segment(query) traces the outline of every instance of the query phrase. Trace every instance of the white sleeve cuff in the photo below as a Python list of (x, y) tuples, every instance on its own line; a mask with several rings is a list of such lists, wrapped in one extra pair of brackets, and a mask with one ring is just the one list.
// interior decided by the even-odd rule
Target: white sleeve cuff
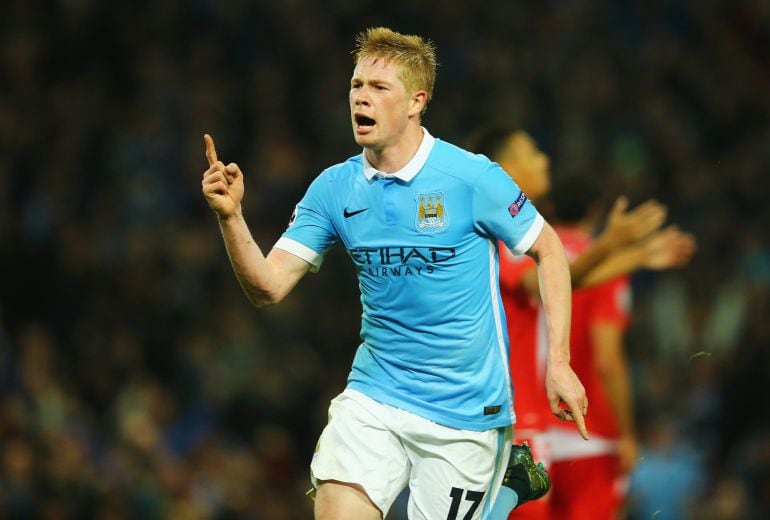
[(288, 252), (306, 261), (311, 265), (310, 270), (312, 272), (318, 272), (323, 261), (323, 254), (320, 254), (301, 243), (286, 237), (282, 237), (275, 243), (274, 247)]
[(537, 211), (536, 218), (524, 236), (513, 248), (513, 252), (518, 255), (524, 254), (527, 250), (528, 251), (538, 237), (544, 226), (545, 221), (541, 214)]

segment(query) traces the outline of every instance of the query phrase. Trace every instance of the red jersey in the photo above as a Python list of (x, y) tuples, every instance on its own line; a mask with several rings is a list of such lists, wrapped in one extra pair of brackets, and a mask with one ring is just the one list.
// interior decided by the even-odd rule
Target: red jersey
[[(630, 302), (630, 285), (627, 277), (620, 277), (598, 285), (573, 292), (572, 319), (570, 339), (571, 359), (571, 366), (585, 387), (589, 402), (589, 413), (585, 420), (589, 434), (608, 439), (616, 439), (619, 434), (617, 420), (610, 401), (596, 367), (596, 357), (591, 338), (591, 328), (601, 323), (615, 325), (625, 330), (629, 322)], [(569, 259), (574, 258), (587, 249), (591, 242), (591, 236), (579, 228), (571, 227), (554, 227), (563, 243)], [(561, 423), (554, 416), (551, 420), (551, 426), (574, 430), (574, 425)]]
[[(510, 368), (514, 391), (514, 407), (517, 419), (516, 431), (530, 430), (543, 431), (554, 422), (574, 431), (574, 423), (560, 423), (550, 411), (545, 390), (544, 373), (547, 345), (544, 318), (538, 298), (530, 296), (521, 286), (521, 280), (528, 270), (537, 267), (529, 256), (515, 256), (504, 245), (500, 246), (500, 286), (506, 316), (510, 346)], [(572, 367), (585, 387), (589, 402), (589, 415), (586, 422), (590, 433), (609, 438), (617, 438), (618, 427), (610, 403), (595, 369), (590, 337), (590, 326), (600, 322), (611, 322), (626, 327), (629, 317), (629, 283), (627, 278), (619, 278), (602, 284), (573, 292), (573, 299), (570, 341)], [(591, 236), (578, 228), (556, 226), (555, 230), (563, 242), (568, 258), (573, 259), (590, 246)]]
[(501, 242), (500, 247), (500, 280), (501, 294), (506, 318), (510, 348), (510, 357), (509, 362), (512, 382), (514, 390), (514, 408), (516, 416), (516, 431), (529, 430), (543, 431), (547, 423), (543, 416), (549, 410), (542, 373), (538, 368), (537, 358), (539, 299), (531, 296), (521, 287), (522, 278), (527, 271), (536, 267), (534, 260), (526, 255), (516, 256)]

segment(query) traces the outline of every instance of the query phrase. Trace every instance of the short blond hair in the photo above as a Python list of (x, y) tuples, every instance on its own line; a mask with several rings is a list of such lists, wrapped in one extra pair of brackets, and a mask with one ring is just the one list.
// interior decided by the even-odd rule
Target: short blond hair
[(415, 35), (405, 35), (384, 27), (374, 27), (359, 33), (356, 39), (356, 45), (353, 53), (355, 65), (368, 58), (381, 58), (400, 65), (400, 78), (409, 92), (424, 90), (427, 94), (426, 104), (422, 113), (427, 109), (427, 103), (431, 100), (436, 76), (436, 58), (435, 45), (431, 41)]

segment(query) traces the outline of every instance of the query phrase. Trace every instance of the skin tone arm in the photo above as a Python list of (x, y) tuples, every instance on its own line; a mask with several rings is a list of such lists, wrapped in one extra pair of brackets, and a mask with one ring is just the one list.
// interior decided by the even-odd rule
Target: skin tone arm
[[(238, 281), (250, 301), (259, 307), (279, 302), (285, 297), (309, 269), (309, 264), (298, 257), (279, 249), (274, 249), (265, 257), (253, 238), (243, 217), (241, 203), (244, 192), (243, 174), (236, 163), (225, 165), (218, 160), (213, 140), (207, 133), (204, 137), (209, 168), (203, 174), (202, 191), (208, 203), (217, 216), (227, 252)], [(354, 518), (364, 520), (382, 519), (382, 514), (359, 484), (325, 481), (318, 488), (315, 506), (315, 518)]]
[[(629, 203), (625, 197), (618, 197), (607, 219), (607, 223), (604, 230), (583, 253), (571, 261), (569, 265), (573, 289), (587, 286), (585, 279), (592, 271), (598, 265), (619, 248), (638, 241), (648, 236), (660, 228), (666, 217), (666, 207), (654, 200), (649, 200), (630, 211), (626, 211)], [(536, 295), (538, 291), (538, 277), (536, 271), (533, 269), (524, 274), (521, 283), (523, 287), (529, 294)]]
[(697, 247), (695, 239), (691, 234), (682, 232), (674, 226), (670, 226), (665, 229), (657, 232), (645, 240), (625, 247), (610, 256), (584, 276), (581, 286), (589, 286), (598, 284), (619, 276), (629, 274), (639, 269), (661, 270), (681, 267), (687, 263), (695, 252)]
[(226, 166), (218, 160), (213, 140), (207, 133), (204, 137), (209, 168), (203, 173), (202, 191), (209, 205), (216, 214), (229, 258), (236, 276), (248, 299), (257, 307), (277, 303), (287, 295), (309, 268), (309, 264), (298, 257), (282, 250), (274, 249), (265, 257), (253, 238), (243, 217), (241, 203), (244, 193), (243, 175), (237, 164), (231, 162)]
[(623, 332), (620, 326), (608, 322), (595, 324), (591, 329), (591, 337), (595, 352), (596, 369), (599, 375), (619, 424), (620, 436), (618, 446), (621, 470), (624, 474), (630, 472), (638, 460), (639, 452), (635, 434), (633, 415), (632, 395), (627, 362), (623, 348)]
[[(537, 261), (541, 300), (546, 315), (548, 346), (546, 377), (546, 389), (549, 403), (552, 411), (560, 420), (575, 421), (582, 438), (589, 439), (584, 417), (587, 412), (588, 402), (583, 386), (570, 366), (569, 336), (571, 313), (571, 286), (569, 276), (569, 268), (562, 244), (552, 227), (546, 223), (538, 238), (527, 253)], [(561, 408), (560, 402), (565, 402), (566, 409)]]
[(667, 212), (667, 208), (654, 200), (648, 200), (631, 211), (626, 211), (628, 207), (628, 199), (620, 196), (615, 202), (607, 218), (607, 223), (604, 231), (596, 238), (587, 251), (572, 262), (571, 271), (573, 287), (581, 286), (583, 277), (602, 260), (618, 248), (638, 241), (648, 236), (662, 226), (665, 220)]

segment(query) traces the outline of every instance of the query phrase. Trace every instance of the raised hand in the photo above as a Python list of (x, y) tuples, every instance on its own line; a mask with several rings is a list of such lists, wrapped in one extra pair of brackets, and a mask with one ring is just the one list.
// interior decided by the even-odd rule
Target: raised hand
[(693, 235), (681, 231), (675, 226), (670, 226), (655, 233), (642, 243), (644, 257), (643, 262), (643, 267), (655, 270), (660, 270), (681, 267), (688, 263), (697, 248), (697, 244)]
[(202, 191), (209, 205), (217, 214), (220, 219), (226, 219), (240, 212), (244, 189), (243, 176), (241, 171), (236, 163), (230, 163), (226, 166), (218, 160), (213, 138), (208, 134), (204, 134), (205, 152), (209, 167), (203, 174)]
[(651, 199), (641, 204), (632, 210), (628, 211), (628, 201), (626, 197), (621, 196), (615, 202), (607, 218), (607, 223), (602, 235), (615, 247), (619, 247), (633, 243), (643, 239), (660, 228), (666, 220), (667, 208), (656, 200)]

